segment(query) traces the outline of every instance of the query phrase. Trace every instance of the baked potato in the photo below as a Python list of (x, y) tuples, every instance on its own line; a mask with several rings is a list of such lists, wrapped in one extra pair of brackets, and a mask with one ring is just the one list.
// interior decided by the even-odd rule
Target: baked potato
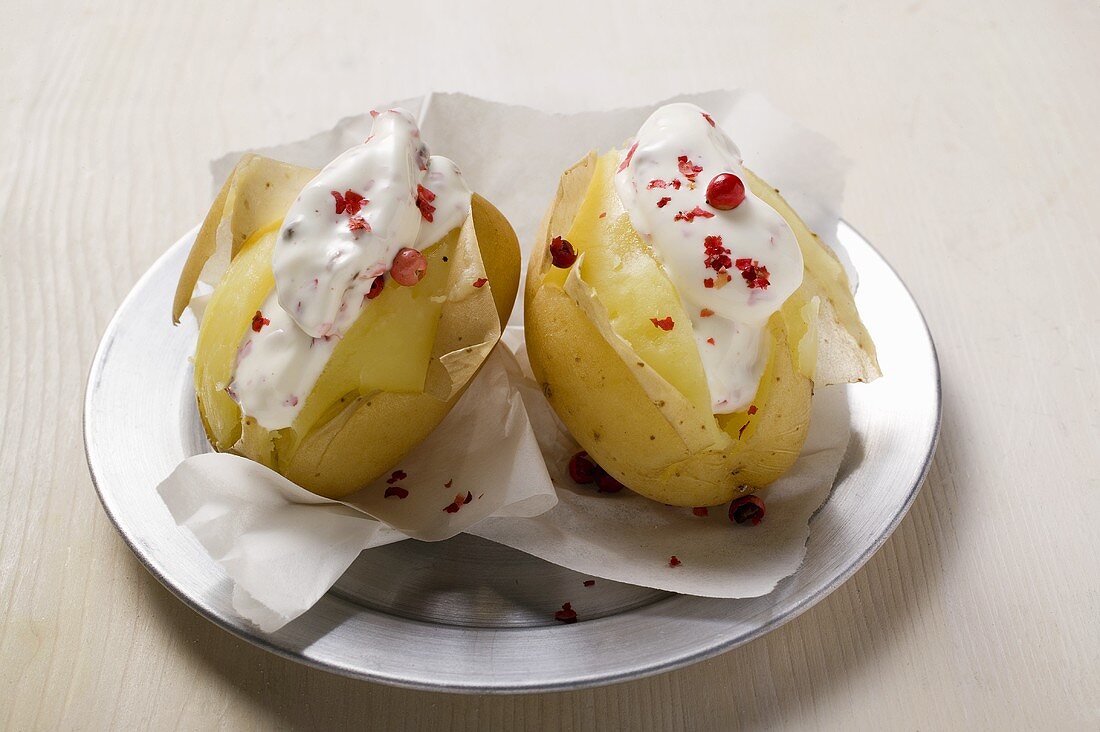
[[(323, 180), (324, 173), (253, 155), (244, 156), (223, 186), (202, 226), (180, 278), (172, 317), (178, 322), (199, 279), (216, 284), (202, 311), (194, 362), (194, 380), (199, 413), (209, 441), (216, 450), (234, 452), (264, 464), (311, 491), (330, 498), (346, 496), (390, 470), (435, 428), (466, 388), (497, 341), (511, 311), (518, 288), (520, 248), (508, 221), (485, 199), (473, 193), (464, 221), (424, 246), (415, 284), (397, 287), (389, 270), (379, 276), (362, 302), (362, 309), (343, 333), (312, 335), (286, 317), (280, 326), (312, 347), (329, 348), (307, 393), (292, 396), (294, 409), (283, 421), (266, 423), (241, 405), (246, 401), (233, 390), (243, 360), (253, 347), (251, 336), (273, 328), (271, 312), (277, 288), (273, 262), (281, 235), (287, 239), (291, 207), (305, 199), (311, 181)], [(333, 190), (341, 214), (342, 198)]]
[[(716, 414), (691, 316), (689, 299), (677, 289), (650, 236), (639, 235), (616, 187), (615, 176), (623, 172), (635, 150), (591, 153), (565, 173), (542, 226), (529, 264), (525, 293), (525, 336), (532, 369), (549, 403), (582, 447), (607, 473), (637, 493), (673, 506), (715, 506), (764, 486), (781, 476), (797, 458), (807, 431), (814, 385), (870, 380), (879, 375), (874, 346), (857, 313), (845, 271), (833, 253), (804, 224), (776, 190), (746, 169), (741, 172), (752, 195), (778, 212), (797, 240), (803, 267), (801, 283), (761, 325), (763, 364), (749, 404)], [(554, 265), (563, 245), (570, 255)], [(682, 181), (694, 190), (695, 179)]]

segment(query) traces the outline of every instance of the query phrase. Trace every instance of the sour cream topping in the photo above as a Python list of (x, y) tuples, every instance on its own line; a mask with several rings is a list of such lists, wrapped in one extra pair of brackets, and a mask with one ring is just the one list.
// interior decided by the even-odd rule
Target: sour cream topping
[[(689, 103), (674, 103), (659, 108), (644, 122), (615, 175), (615, 187), (634, 228), (649, 244), (678, 291), (691, 321), (708, 383), (714, 414), (742, 411), (751, 405), (768, 359), (767, 321), (803, 282), (803, 259), (795, 235), (780, 213), (749, 190), (739, 149), (702, 109)], [(706, 203), (709, 181), (724, 173), (736, 175), (745, 185), (745, 199), (733, 210), (720, 210)]]
[[(430, 155), (412, 115), (401, 108), (376, 114), (370, 137), (333, 160), (304, 188), (290, 208), (279, 231), (272, 260), (275, 286), (261, 308), (262, 320), (247, 330), (242, 340), (229, 393), (237, 399), (244, 412), (270, 431), (290, 426), (309, 395), (341, 337), (349, 331), (363, 308), (371, 306), (367, 296), (375, 279), (390, 270), (395, 255), (403, 248), (425, 249), (462, 224), (469, 213), (471, 193), (453, 160)], [(386, 287), (399, 286), (387, 280)]]

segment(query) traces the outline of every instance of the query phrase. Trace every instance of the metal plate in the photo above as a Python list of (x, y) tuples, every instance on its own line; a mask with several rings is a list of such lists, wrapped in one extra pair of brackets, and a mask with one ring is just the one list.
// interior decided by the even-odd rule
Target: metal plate
[[(832, 497), (814, 517), (805, 565), (764, 598), (720, 600), (677, 595), (600, 580), (593, 588), (582, 587), (583, 575), (469, 535), (434, 544), (409, 541), (364, 552), (339, 582), (313, 609), (275, 634), (262, 634), (232, 612), (230, 581), (191, 535), (177, 528), (154, 488), (185, 457), (208, 450), (195, 410), (189, 363), (197, 333), (193, 319), (173, 328), (168, 317), (176, 280), (195, 233), (183, 237), (141, 278), (108, 326), (91, 368), (84, 413), (85, 444), (93, 479), (107, 514), (138, 558), (181, 600), (223, 628), (271, 652), (335, 673), (408, 687), (483, 693), (573, 689), (640, 677), (693, 663), (756, 638), (808, 609), (852, 575), (884, 542), (911, 504), (928, 470), (938, 431), (940, 410), (939, 370), (933, 344), (919, 310), (899, 278), (863, 238), (843, 223), (838, 234), (861, 278), (857, 304), (877, 345), (885, 377), (872, 384), (848, 388), (854, 436)], [(551, 619), (563, 600), (584, 600), (583, 621), (564, 626)]]

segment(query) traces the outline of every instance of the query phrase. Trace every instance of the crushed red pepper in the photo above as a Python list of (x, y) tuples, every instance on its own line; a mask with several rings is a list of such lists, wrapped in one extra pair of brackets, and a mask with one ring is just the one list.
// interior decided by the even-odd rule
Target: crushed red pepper
[(755, 405), (750, 405), (748, 408), (747, 412), (751, 417), (751, 415), (755, 415), (757, 413), (758, 409)]
[(347, 213), (351, 215), (359, 214), (361, 207), (370, 202), (361, 195), (349, 189), (342, 195), (336, 190), (329, 191), (335, 200), (335, 214), (342, 214)]
[(582, 584), (586, 587), (591, 587), (595, 585), (595, 580), (585, 580)]
[(707, 317), (711, 317), (715, 314), (714, 311), (708, 308), (704, 308), (700, 310), (700, 317), (706, 318)]
[(701, 113), (704, 118), (712, 127), (716, 126), (715, 122), (711, 116), (706, 112)]
[(634, 142), (632, 146), (629, 149), (618, 169), (617, 172), (621, 172), (626, 169), (629, 165), (636, 150), (638, 146), (638, 142)]
[(667, 316), (661, 319), (655, 318), (649, 318), (655, 327), (667, 332), (672, 330), (675, 326), (674, 320), (671, 316)]
[(731, 250), (724, 246), (722, 237), (719, 235), (709, 235), (704, 238), (704, 244), (705, 256), (704, 263), (706, 268), (712, 269), (718, 273), (723, 273), (733, 265), (731, 254)]
[(357, 231), (363, 231), (370, 233), (371, 229), (370, 225), (362, 216), (354, 215), (349, 218), (349, 229), (354, 232)]
[(388, 498), (395, 497), (402, 500), (408, 497), (409, 491), (403, 487), (394, 485), (387, 488), (384, 494), (384, 498)]
[(678, 167), (681, 174), (689, 181), (694, 183), (698, 174), (703, 171), (702, 167), (694, 164), (685, 154), (678, 157)]
[(659, 199), (656, 205), (658, 208), (662, 208), (668, 204), (671, 200), (671, 198), (666, 196)]
[(435, 210), (436, 210), (432, 203), (436, 199), (436, 194), (418, 183), (417, 188), (416, 205), (423, 217), (427, 222), (432, 223)]
[(407, 478), (407, 474), (402, 470), (395, 470), (391, 475), (386, 482), (391, 485)]
[(680, 566), (683, 562), (675, 555), (671, 555), (668, 562), (670, 568), (671, 567), (674, 568)]
[(674, 216), (674, 221), (678, 221), (683, 220), (689, 223), (693, 221), (697, 218), (709, 219), (714, 217), (714, 214), (705, 210), (698, 206), (688, 212), (680, 211)]
[(760, 265), (758, 261), (748, 258), (740, 258), (735, 261), (735, 265), (750, 289), (766, 289), (769, 285), (769, 272), (765, 266)]
[(665, 189), (670, 187), (676, 190), (680, 190), (682, 183), (678, 178), (674, 178), (668, 181), (665, 181), (661, 179), (654, 179), (649, 182), (647, 187), (650, 189), (658, 188)]
[(709, 511), (707, 507), (695, 507), (691, 510), (693, 514), (698, 517), (705, 517), (709, 516)]
[(482, 277), (475, 280), (471, 285), (475, 288), (480, 288), (484, 286), (488, 282), (487, 278)]
[(448, 513), (456, 513), (461, 509), (462, 505), (469, 503), (472, 499), (472, 495), (468, 492), (465, 497), (461, 494), (456, 494), (454, 501), (442, 510)]
[(261, 331), (263, 327), (270, 324), (270, 320), (262, 315), (261, 311), (257, 310), (252, 320), (251, 325), (252, 330), (257, 333)]
[(577, 623), (577, 614), (568, 601), (562, 605), (562, 610), (556, 611), (554, 615), (555, 619), (565, 624)]

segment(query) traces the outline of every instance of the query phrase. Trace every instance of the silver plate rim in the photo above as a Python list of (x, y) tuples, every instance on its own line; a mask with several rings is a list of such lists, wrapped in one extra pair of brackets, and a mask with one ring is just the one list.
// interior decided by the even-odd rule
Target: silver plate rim
[[(678, 669), (713, 657), (763, 636), (807, 611), (849, 579), (885, 544), (913, 504), (929, 473), (939, 438), (942, 419), (942, 383), (938, 355), (924, 315), (911, 292), (891, 265), (854, 227), (841, 219), (838, 228), (838, 237), (846, 249), (862, 248), (887, 269), (918, 316), (931, 360), (935, 405), (933, 427), (916, 476), (893, 515), (878, 534), (853, 561), (815, 591), (751, 630), (731, 636), (702, 649), (677, 655), (673, 652), (663, 660), (621, 670), (560, 680), (493, 681), (485, 679), (458, 682), (381, 672), (363, 664), (355, 665), (318, 657), (280, 644), (240, 619), (222, 614), (185, 590), (165, 572), (120, 519), (114, 507), (113, 499), (96, 470), (97, 450), (89, 431), (90, 415), (93, 411), (95, 387), (101, 377), (113, 338), (121, 326), (121, 319), (127, 308), (175, 251), (193, 239), (198, 230), (197, 226), (178, 240), (146, 270), (119, 305), (104, 331), (89, 370), (82, 419), (85, 453), (94, 488), (109, 520), (144, 567), (167, 589), (186, 605), (219, 627), (239, 638), (280, 657), (335, 674), (414, 690), (486, 694), (500, 694), (569, 691), (623, 682)], [(600, 625), (614, 617), (571, 626), (562, 626), (561, 630)], [(495, 629), (502, 633), (523, 633), (525, 629)], [(706, 600), (676, 596), (668, 599)], [(380, 613), (359, 609), (368, 615)]]

